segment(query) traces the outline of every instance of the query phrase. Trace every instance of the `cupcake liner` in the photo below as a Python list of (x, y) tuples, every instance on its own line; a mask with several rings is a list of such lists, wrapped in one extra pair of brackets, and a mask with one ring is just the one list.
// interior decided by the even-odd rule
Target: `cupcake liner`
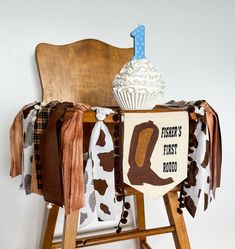
[(121, 109), (128, 110), (150, 110), (154, 108), (154, 107), (157, 103), (159, 99), (159, 95), (158, 93), (136, 92), (121, 91), (115, 90), (113, 88), (113, 94), (117, 102), (121, 108)]

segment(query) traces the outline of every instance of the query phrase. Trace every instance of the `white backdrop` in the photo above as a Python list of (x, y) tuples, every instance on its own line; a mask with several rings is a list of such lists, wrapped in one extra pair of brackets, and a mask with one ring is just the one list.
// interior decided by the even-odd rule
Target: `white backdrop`
[[(41, 233), (41, 229), (44, 211), (44, 205), (42, 199), (37, 196), (26, 196), (18, 190), (19, 186), (19, 178), (9, 179), (9, 128), (16, 113), (23, 104), (40, 99), (40, 87), (34, 57), (35, 46), (40, 42), (62, 44), (85, 38), (97, 38), (119, 47), (132, 47), (132, 41), (128, 34), (139, 24), (146, 24), (146, 56), (156, 65), (157, 69), (161, 72), (166, 83), (166, 88), (164, 100), (177, 99), (193, 100), (200, 99), (206, 99), (219, 114), (221, 125), (223, 141), (223, 159), (222, 186), (217, 192), (217, 199), (211, 205), (207, 213), (199, 212), (196, 218), (192, 219), (185, 210), (185, 216), (192, 249), (203, 249), (207, 248), (220, 249), (233, 249), (235, 243), (234, 228), (235, 216), (234, 207), (235, 203), (234, 186), (234, 158), (233, 151), (235, 138), (233, 126), (234, 118), (232, 108), (235, 92), (235, 76), (234, 72), (235, 62), (235, 1), (231, 0), (173, 0), (128, 0), (110, 0), (90, 1), (72, 0), (68, 1), (56, 0), (42, 0), (38, 1), (26, 0), (0, 0), (0, 125), (0, 240), (1, 248), (8, 249), (38, 249)], [(161, 199), (157, 202), (147, 197), (146, 201), (147, 213), (147, 222), (149, 227), (166, 223), (165, 212)], [(150, 238), (150, 243), (153, 249), (157, 248), (168, 249), (173, 248), (171, 236), (164, 235)], [(132, 242), (114, 243), (113, 248), (135, 248)], [(95, 248), (110, 248), (109, 244)]]

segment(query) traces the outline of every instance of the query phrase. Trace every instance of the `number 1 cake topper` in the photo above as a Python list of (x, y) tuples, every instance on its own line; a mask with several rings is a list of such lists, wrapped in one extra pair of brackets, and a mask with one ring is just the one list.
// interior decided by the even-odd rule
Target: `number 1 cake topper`
[(164, 82), (161, 78), (161, 74), (157, 71), (153, 64), (145, 57), (145, 29), (144, 25), (140, 25), (129, 34), (134, 38), (133, 56), (130, 61), (125, 64), (122, 68), (119, 74), (116, 75), (113, 81), (112, 86), (112, 91), (115, 99), (122, 109), (127, 110), (150, 110), (154, 108), (158, 102), (159, 98), (163, 95), (165, 86)]
[(134, 55), (132, 59), (132, 60), (139, 59), (145, 59), (145, 26), (143, 25), (139, 25), (136, 29), (132, 31), (130, 35), (134, 38)]

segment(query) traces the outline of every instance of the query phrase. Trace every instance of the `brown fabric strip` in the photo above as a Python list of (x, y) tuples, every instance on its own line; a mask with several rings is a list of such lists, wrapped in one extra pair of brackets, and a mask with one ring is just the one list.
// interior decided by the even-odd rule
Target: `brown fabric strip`
[(31, 192), (35, 194), (42, 195), (43, 195), (43, 189), (40, 189), (38, 188), (37, 173), (35, 159), (33, 156), (33, 160), (31, 165), (32, 165), (31, 183)]
[(211, 188), (213, 192), (213, 196), (215, 197), (215, 194), (216, 188), (220, 186), (221, 178), (221, 174), (222, 154), (222, 150), (221, 137), (219, 121), (217, 113), (213, 110), (207, 102), (204, 102), (203, 105), (205, 112), (209, 131), (210, 141), (210, 165), (212, 174), (211, 183), (210, 181)]
[(42, 183), (40, 159), (40, 139), (41, 135), (47, 127), (48, 121), (53, 112), (58, 104), (61, 104), (57, 101), (51, 101), (44, 107), (40, 110), (39, 111), (37, 115), (37, 118), (34, 124), (34, 156), (37, 175), (38, 188), (41, 189), (43, 188)]
[(62, 124), (60, 120), (64, 114), (67, 108), (72, 106), (72, 103), (64, 102), (64, 103), (57, 105), (55, 110), (49, 120), (46, 128), (43, 132), (40, 137), (40, 157), (41, 173), (44, 196), (44, 199), (49, 202), (56, 204), (63, 207), (64, 202), (63, 193), (62, 170), (61, 159), (59, 153), (59, 143), (60, 145), (58, 134), (57, 136), (57, 131), (59, 131)]
[(63, 124), (61, 130), (61, 150), (63, 154), (63, 172), (64, 194), (64, 201), (66, 215), (78, 210), (84, 206), (84, 189), (83, 166), (83, 113), (91, 108), (89, 105), (81, 104), (75, 105), (75, 110), (72, 116), (67, 119)]

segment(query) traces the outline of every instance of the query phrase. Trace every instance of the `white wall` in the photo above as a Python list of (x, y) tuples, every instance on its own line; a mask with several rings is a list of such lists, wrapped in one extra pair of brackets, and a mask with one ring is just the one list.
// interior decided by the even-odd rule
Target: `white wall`
[[(222, 186), (217, 193), (217, 199), (212, 204), (207, 212), (199, 212), (197, 217), (193, 220), (185, 211), (186, 221), (191, 242), (192, 249), (203, 249), (207, 248), (220, 249), (234, 249), (235, 239), (233, 225), (235, 221), (234, 168), (234, 113), (232, 107), (235, 96), (235, 76), (234, 72), (235, 62), (235, 1), (231, 0), (171, 0), (141, 0), (118, 1), (110, 0), (90, 1), (72, 0), (68, 1), (56, 0), (42, 0), (38, 1), (28, 0), (0, 0), (0, 107), (0, 161), (0, 248), (9, 249), (38, 249), (44, 212), (44, 205), (42, 199), (37, 196), (26, 196), (18, 190), (19, 184), (19, 178), (11, 180), (9, 176), (9, 145), (8, 132), (14, 116), (23, 104), (40, 99), (40, 88), (34, 58), (34, 48), (40, 42), (62, 44), (85, 38), (98, 38), (116, 46), (125, 47), (132, 47), (132, 40), (128, 34), (139, 24), (146, 24), (146, 55), (157, 67), (162, 74), (167, 86), (164, 99), (188, 100), (207, 99), (219, 114), (221, 123), (223, 142), (223, 163)], [(146, 203), (148, 223), (149, 227), (161, 224), (166, 222), (162, 201), (155, 201), (148, 198)], [(173, 248), (171, 236), (164, 235), (148, 239), (154, 248), (168, 249)], [(112, 248), (134, 248), (132, 242), (119, 243)], [(99, 248), (109, 248), (109, 246), (99, 246)]]

